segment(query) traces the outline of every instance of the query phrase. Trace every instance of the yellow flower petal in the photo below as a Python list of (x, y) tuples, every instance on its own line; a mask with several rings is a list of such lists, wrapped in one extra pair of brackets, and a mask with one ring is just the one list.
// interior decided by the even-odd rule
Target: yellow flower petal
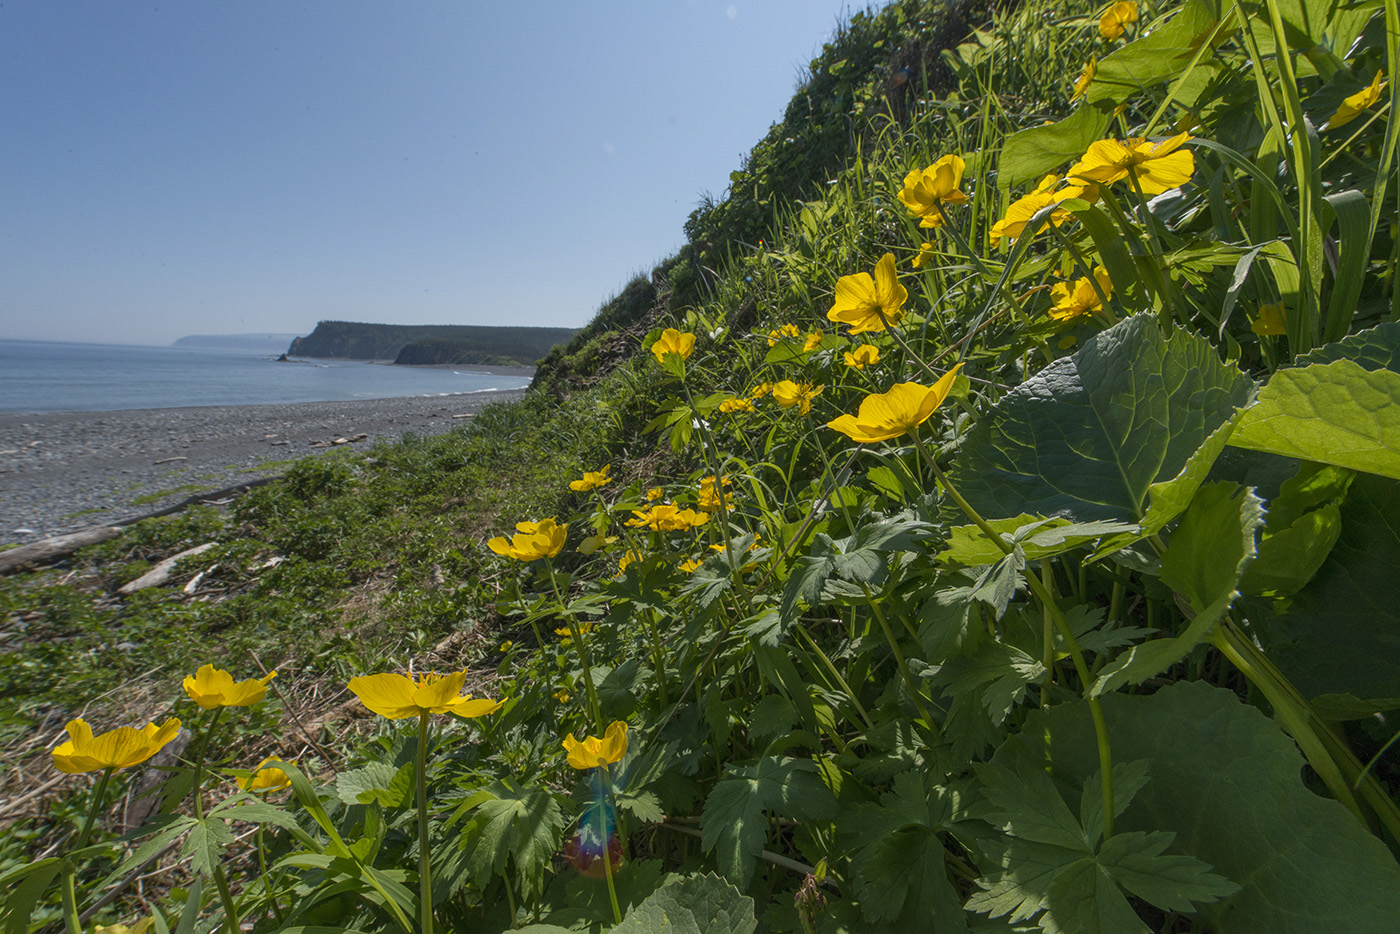
[(621, 721), (614, 721), (606, 730), (603, 738), (587, 737), (580, 741), (571, 733), (561, 742), (567, 753), (568, 764), (573, 768), (580, 770), (611, 765), (621, 760), (627, 751), (627, 725)]
[(898, 324), (904, 313), (903, 304), (908, 298), (907, 290), (898, 283), (894, 255), (886, 252), (876, 265), (874, 277), (863, 272), (841, 277), (836, 283), (834, 304), (826, 316), (830, 320), (850, 325), (850, 334), (886, 330), (887, 324)]
[(843, 415), (827, 423), (828, 427), (845, 434), (857, 443), (872, 443), (898, 437), (929, 418), (947, 397), (962, 366), (960, 362), (929, 388), (916, 383), (899, 383), (886, 392), (868, 395), (860, 404), (857, 415)]
[(180, 720), (171, 718), (158, 727), (153, 722), (138, 730), (124, 726), (96, 736), (85, 721), (77, 719), (65, 725), (70, 738), (54, 749), (52, 754), (55, 767), (66, 773), (77, 773), (112, 768), (126, 768), (147, 760), (177, 736), (180, 729)]
[(231, 674), (210, 664), (206, 664), (198, 669), (195, 675), (186, 677), (183, 681), (183, 687), (189, 697), (205, 710), (231, 706), (249, 706), (259, 701), (265, 696), (268, 684), (276, 674), (275, 670), (262, 678), (235, 682)]
[(1327, 122), (1326, 129), (1334, 129), (1354, 120), (1379, 100), (1381, 92), (1389, 83), (1383, 80), (1383, 74), (1379, 70), (1373, 78), (1371, 84), (1355, 94), (1346, 97), (1338, 109)]
[(373, 712), (390, 719), (400, 719), (419, 715), (421, 710), (415, 702), (417, 686), (413, 679), (405, 675), (393, 673), (381, 673), (352, 678), (347, 687), (356, 695), (364, 706)]

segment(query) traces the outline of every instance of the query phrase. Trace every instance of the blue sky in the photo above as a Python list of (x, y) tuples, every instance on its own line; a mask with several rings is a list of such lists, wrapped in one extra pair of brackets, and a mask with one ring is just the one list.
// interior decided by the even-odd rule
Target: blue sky
[(629, 279), (681, 245), (683, 221), (704, 192), (721, 193), (742, 156), (781, 115), (802, 70), (850, 8), (846, 0), (544, 0), (535, 3), (188, 0), (161, 3), (12, 0), (0, 9), (0, 337), (162, 344), (189, 333), (307, 332), (322, 318), (391, 322), (580, 326)]

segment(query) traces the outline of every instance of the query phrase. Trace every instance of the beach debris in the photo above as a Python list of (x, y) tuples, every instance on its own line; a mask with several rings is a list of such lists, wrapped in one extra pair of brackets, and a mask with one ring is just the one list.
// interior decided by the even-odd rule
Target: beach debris
[(43, 540), (6, 551), (0, 552), (0, 574), (8, 574), (27, 567), (37, 566), (72, 553), (86, 546), (106, 541), (121, 534), (121, 528), (109, 526), (100, 526)]
[(201, 571), (187, 583), (183, 589), (185, 595), (193, 595), (205, 577), (218, 569), (220, 564), (216, 563), (210, 567)]
[(363, 432), (350, 437), (340, 437), (335, 439), (332, 443), (334, 445), (340, 445), (354, 443), (368, 439), (368, 434)]
[(140, 590), (163, 584), (169, 579), (177, 563), (182, 559), (200, 554), (214, 547), (215, 543), (209, 542), (183, 551), (163, 560), (145, 574), (119, 588), (118, 593), (122, 595), (129, 595)]
[(187, 461), (189, 457), (181, 456), (176, 456), (154, 461), (152, 465), (159, 465), (183, 461)]
[(455, 414), (451, 416), (453, 419), (457, 419), (470, 418), (474, 417), (476, 413), (463, 413), (459, 414)]

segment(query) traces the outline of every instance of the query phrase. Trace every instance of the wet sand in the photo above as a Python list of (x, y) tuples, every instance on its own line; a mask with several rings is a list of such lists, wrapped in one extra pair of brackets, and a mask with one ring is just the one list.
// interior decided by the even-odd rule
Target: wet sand
[(406, 433), (433, 435), (470, 425), (472, 415), (490, 403), (520, 399), (523, 390), (427, 397), (249, 406), (200, 407), (68, 413), (0, 414), (0, 544), (23, 544), (49, 536), (153, 512), (198, 492), (217, 490), (284, 471), (288, 461), (346, 446), (362, 450), (377, 441), (396, 441)]

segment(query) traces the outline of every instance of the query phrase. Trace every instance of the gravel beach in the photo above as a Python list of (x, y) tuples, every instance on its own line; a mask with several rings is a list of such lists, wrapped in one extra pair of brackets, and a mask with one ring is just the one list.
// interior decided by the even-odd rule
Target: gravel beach
[(377, 441), (396, 441), (404, 434), (435, 435), (469, 424), (472, 415), (488, 404), (521, 398), (523, 390), (355, 401), (36, 414), (0, 414), (0, 544), (23, 544), (50, 536), (149, 513), (199, 492), (220, 490), (259, 477), (282, 473), (286, 461), (320, 454), (339, 446), (366, 448)]

